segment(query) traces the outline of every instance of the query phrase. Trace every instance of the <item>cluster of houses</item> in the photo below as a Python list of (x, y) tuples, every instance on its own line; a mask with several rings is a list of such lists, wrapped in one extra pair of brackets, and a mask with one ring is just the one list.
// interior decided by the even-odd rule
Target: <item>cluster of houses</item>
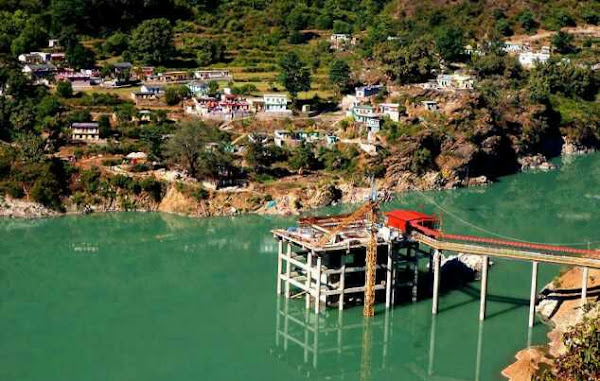
[(208, 94), (197, 91), (192, 91), (193, 95), (191, 99), (186, 102), (185, 111), (187, 113), (202, 118), (221, 120), (231, 120), (237, 118), (243, 118), (253, 114), (263, 114), (274, 117), (287, 117), (292, 115), (292, 111), (288, 107), (289, 101), (286, 94), (265, 94), (261, 97), (248, 97), (231, 93), (230, 89), (225, 88), (223, 92), (217, 96), (209, 96)]
[(521, 65), (526, 68), (530, 68), (534, 67), (538, 64), (544, 63), (550, 59), (551, 50), (549, 46), (542, 46), (539, 51), (533, 51), (529, 44), (520, 44), (509, 42), (505, 42), (502, 49), (507, 53), (512, 55), (516, 55)]
[(375, 96), (385, 89), (380, 85), (371, 85), (367, 86), (356, 87), (354, 95), (347, 95), (342, 101), (342, 108), (346, 110), (346, 115), (354, 119), (357, 124), (364, 126), (369, 133), (376, 133), (380, 130), (382, 121), (387, 117), (393, 121), (398, 122), (400, 117), (400, 105), (396, 103), (383, 103), (375, 104)]

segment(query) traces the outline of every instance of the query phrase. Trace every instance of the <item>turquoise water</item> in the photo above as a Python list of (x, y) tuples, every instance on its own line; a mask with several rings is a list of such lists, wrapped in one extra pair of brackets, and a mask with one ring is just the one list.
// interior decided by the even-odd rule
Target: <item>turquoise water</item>
[[(441, 380), (501, 380), (500, 371), (511, 362), (516, 351), (528, 344), (527, 322), (530, 264), (497, 260), (490, 272), (488, 318), (481, 326), (478, 321), (479, 283), (475, 282), (466, 287), (442, 294), (439, 316), (432, 320), (430, 299), (399, 306), (387, 314), (380, 308), (370, 327), (364, 328), (361, 307), (343, 311), (329, 310), (317, 317), (305, 313), (303, 300), (286, 301), (275, 296), (276, 246), (268, 230), (294, 223), (294, 218), (251, 216), (199, 220), (163, 214), (123, 213), (34, 220), (0, 220), (0, 380), (306, 380)], [(554, 243), (581, 243), (600, 240), (600, 155), (577, 158), (554, 172), (525, 174), (503, 178), (499, 183), (487, 188), (402, 195), (385, 208), (407, 207), (435, 212), (441, 206), (445, 231), (484, 234), (477, 229), (515, 238)], [(557, 266), (540, 265), (540, 285), (551, 280), (559, 271)], [(539, 323), (530, 334), (532, 343), (545, 342), (546, 327)]]

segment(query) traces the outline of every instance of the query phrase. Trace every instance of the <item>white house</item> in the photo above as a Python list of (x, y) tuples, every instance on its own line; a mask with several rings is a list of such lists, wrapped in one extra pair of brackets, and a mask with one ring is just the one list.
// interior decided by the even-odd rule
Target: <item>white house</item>
[(422, 104), (425, 110), (435, 112), (439, 110), (439, 106), (437, 101), (422, 101)]
[(356, 106), (352, 110), (353, 115), (356, 122), (361, 123), (367, 126), (368, 130), (375, 133), (380, 130), (381, 121), (381, 117), (374, 107), (366, 105)]
[(522, 52), (524, 53), (519, 53), (518, 58), (519, 62), (523, 67), (528, 68), (534, 67), (538, 64), (547, 62), (550, 58), (550, 54), (542, 52)]
[(98, 142), (100, 139), (99, 124), (96, 122), (90, 122), (86, 123), (73, 123), (71, 126), (71, 137), (73, 141), (92, 142)]
[(437, 76), (436, 80), (438, 88), (442, 89), (459, 90), (466, 90), (473, 89), (474, 81), (470, 75), (458, 74), (441, 74)]
[(381, 115), (385, 117), (385, 116), (389, 117), (392, 121), (397, 122), (399, 121), (400, 114), (399, 109), (400, 105), (396, 103), (384, 103), (377, 105), (377, 110)]
[(371, 85), (367, 86), (355, 87), (355, 94), (356, 98), (367, 98), (376, 95), (382, 90), (383, 86), (379, 85)]
[(291, 110), (288, 110), (287, 107), (288, 102), (287, 95), (283, 94), (266, 94), (263, 96), (264, 102), (264, 112), (283, 113), (291, 113)]
[(211, 69), (209, 70), (198, 70), (194, 72), (194, 78), (205, 81), (215, 80), (216, 81), (229, 81), (233, 80), (229, 70), (225, 69)]

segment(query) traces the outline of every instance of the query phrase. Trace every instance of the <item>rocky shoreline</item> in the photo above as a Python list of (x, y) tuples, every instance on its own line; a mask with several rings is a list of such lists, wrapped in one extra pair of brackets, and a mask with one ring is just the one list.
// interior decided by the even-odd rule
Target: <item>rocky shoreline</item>
[[(317, 181), (310, 182), (300, 175), (286, 180), (288, 184), (297, 185), (288, 189), (277, 190), (275, 185), (270, 187), (254, 184), (247, 188), (235, 188), (209, 192), (210, 196), (200, 201), (184, 193), (177, 187), (175, 182), (171, 182), (161, 202), (154, 202), (146, 197), (130, 195), (122, 195), (121, 199), (112, 199), (96, 205), (76, 205), (71, 197), (64, 200), (65, 210), (61, 212), (54, 211), (36, 203), (21, 199), (13, 199), (9, 197), (0, 198), (0, 217), (27, 218), (35, 218), (55, 216), (67, 214), (85, 214), (93, 212), (115, 212), (124, 211), (161, 212), (196, 217), (229, 216), (244, 214), (279, 215), (296, 215), (309, 210), (342, 203), (350, 204), (363, 202), (368, 199), (371, 189), (364, 186), (357, 186), (340, 180), (322, 185)], [(395, 193), (410, 191), (431, 191), (488, 185), (492, 183), (486, 176), (462, 179), (457, 175), (444, 175), (438, 171), (429, 171), (419, 175), (406, 171), (396, 172), (393, 178), (387, 178), (377, 182), (379, 200), (390, 201)], [(557, 168), (542, 155), (520, 157), (521, 171), (548, 171)], [(564, 138), (563, 157), (568, 157), (590, 153), (593, 149), (582, 147)], [(316, 175), (313, 180), (320, 179)]]
[[(536, 308), (536, 311), (544, 323), (553, 328), (548, 334), (549, 341), (547, 345), (530, 347), (519, 351), (516, 355), (516, 361), (502, 371), (502, 375), (511, 381), (528, 381), (543, 368), (552, 368), (556, 358), (565, 352), (565, 348), (562, 339), (563, 334), (582, 321), (586, 315), (599, 313), (598, 307), (583, 309), (580, 297), (570, 298), (567, 294), (580, 292), (582, 284), (582, 270), (578, 268), (572, 268), (557, 277), (542, 289), (541, 293), (542, 297)], [(600, 285), (600, 270), (589, 269), (588, 289)], [(588, 294), (588, 303), (594, 303), (595, 296)]]

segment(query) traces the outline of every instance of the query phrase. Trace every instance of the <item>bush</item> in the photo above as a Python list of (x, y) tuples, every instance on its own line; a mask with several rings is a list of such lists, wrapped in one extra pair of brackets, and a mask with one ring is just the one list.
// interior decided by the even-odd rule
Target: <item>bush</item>
[(73, 95), (73, 90), (71, 82), (67, 80), (63, 80), (65, 81), (59, 81), (56, 88), (56, 91), (59, 96), (65, 98), (71, 98)]
[(164, 184), (153, 177), (147, 177), (142, 180), (140, 184), (143, 191), (149, 194), (155, 202), (160, 202), (164, 195)]

